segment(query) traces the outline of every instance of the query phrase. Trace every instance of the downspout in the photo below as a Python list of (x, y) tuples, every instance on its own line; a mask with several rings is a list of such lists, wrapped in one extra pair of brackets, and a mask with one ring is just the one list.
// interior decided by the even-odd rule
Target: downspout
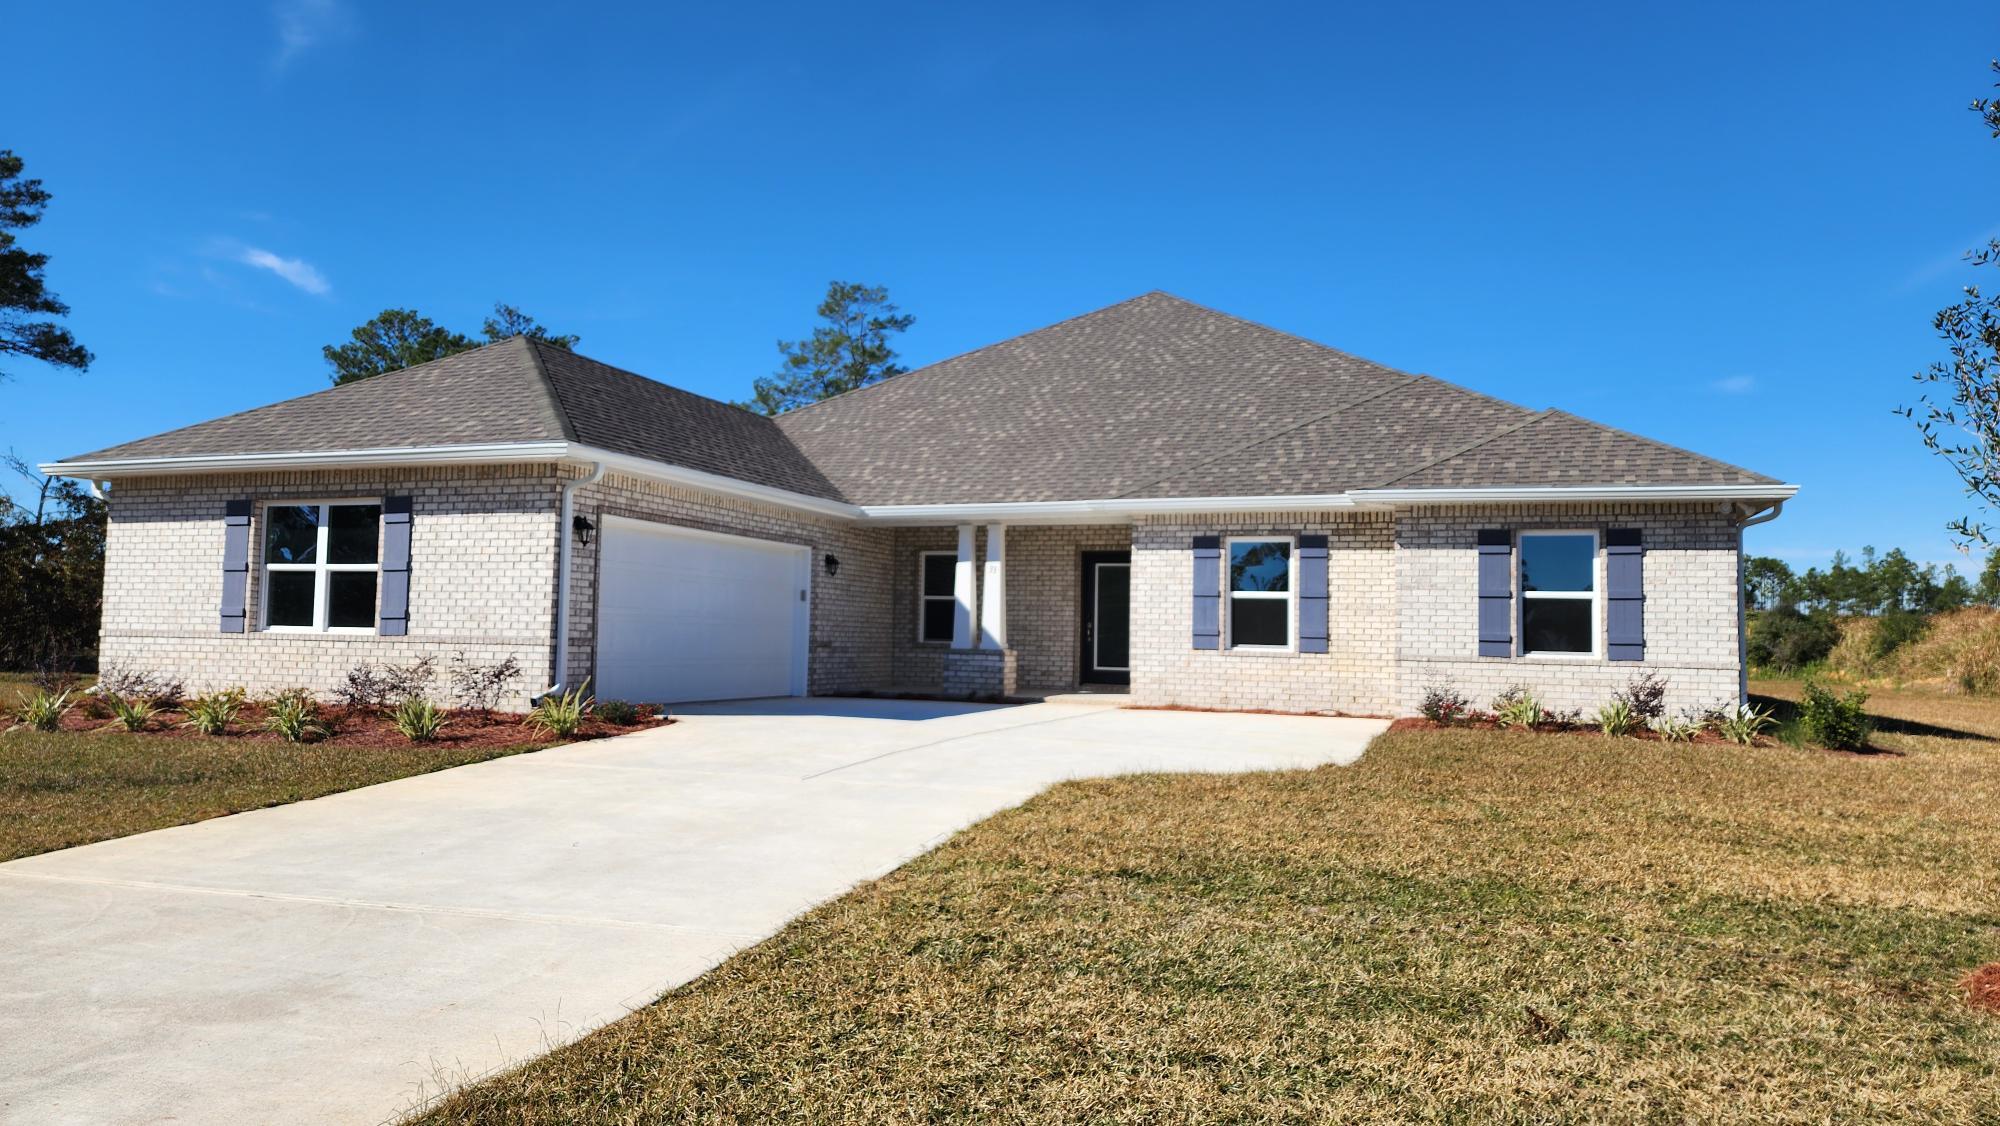
[(1772, 504), (1767, 511), (1756, 514), (1746, 506), (1742, 509), (1745, 515), (1735, 523), (1738, 531), (1736, 592), (1738, 627), (1739, 704), (1748, 703), (1747, 629), (1744, 585), (1747, 572), (1744, 551), (1743, 529), (1773, 520), (1781, 514), (1785, 502), (1781, 499)]
[(602, 479), (608, 469), (604, 461), (591, 462), (591, 473), (564, 484), (560, 494), (558, 520), (559, 540), (556, 613), (554, 618), (555, 634), (555, 648), (552, 669), (554, 683), (536, 695), (537, 699), (562, 692), (566, 688), (569, 632), (574, 500), (575, 490), (595, 483)]

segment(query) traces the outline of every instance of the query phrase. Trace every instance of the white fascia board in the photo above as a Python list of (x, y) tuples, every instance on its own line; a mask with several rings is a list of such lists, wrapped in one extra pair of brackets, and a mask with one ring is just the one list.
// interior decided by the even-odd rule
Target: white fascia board
[(569, 453), (571, 443), (558, 441), (415, 447), (398, 447), (321, 451), (196, 455), (59, 461), (40, 465), (39, 470), (51, 476), (91, 479), (239, 471), (379, 467), (406, 465), (513, 463), (564, 459)]
[(818, 514), (853, 519), (862, 518), (864, 511), (861, 507), (839, 501), (817, 497), (639, 457), (572, 443), (567, 456), (569, 460), (601, 463), (613, 471), (657, 481)]
[(861, 506), (861, 514), (869, 522), (901, 524), (1008, 523), (1072, 523), (1113, 522), (1154, 515), (1345, 509), (1368, 507), (1349, 494), (1072, 500), (1068, 501)]
[(1799, 486), (1788, 484), (1753, 485), (1600, 486), (1431, 488), (1427, 489), (1364, 489), (1349, 493), (1356, 501), (1402, 506), (1588, 502), (1701, 501), (1776, 501), (1788, 499), (1797, 493)]

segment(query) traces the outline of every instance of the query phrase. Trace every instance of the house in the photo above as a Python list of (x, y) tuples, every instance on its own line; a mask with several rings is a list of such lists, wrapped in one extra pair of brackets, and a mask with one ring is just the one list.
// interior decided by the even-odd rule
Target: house
[(1742, 528), (1775, 516), (1795, 486), (1555, 410), (1529, 410), (1427, 376), (1409, 374), (1155, 292), (769, 419), (523, 338), (43, 466), (47, 472), (98, 481), (110, 500), (101, 660), (173, 672), (197, 686), (332, 689), (361, 661), (517, 659), (522, 696), (589, 680), (599, 696), (663, 702), (907, 688), (973, 696), (1122, 685), (1135, 704), (1384, 714), (1413, 712), (1429, 684), (1450, 683), (1479, 701), (1520, 683), (1555, 707), (1593, 707), (1644, 669), (1664, 675), (1674, 707), (1740, 699), (1744, 672), (1739, 587)]

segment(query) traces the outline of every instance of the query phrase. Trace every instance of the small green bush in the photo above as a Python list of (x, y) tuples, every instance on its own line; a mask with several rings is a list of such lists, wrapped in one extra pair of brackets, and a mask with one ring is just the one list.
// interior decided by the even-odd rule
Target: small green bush
[(12, 713), (19, 724), (38, 731), (54, 731), (58, 729), (62, 718), (74, 705), (73, 692), (69, 690), (53, 693), (46, 689), (38, 689), (32, 696), (22, 696)]
[(595, 701), (587, 695), (588, 680), (559, 696), (545, 696), (538, 702), (525, 721), (528, 726), (556, 738), (568, 738), (574, 735), (586, 718), (593, 714)]
[(184, 711), (187, 717), (183, 725), (194, 729), (203, 735), (218, 736), (226, 734), (229, 726), (237, 717), (245, 703), (246, 693), (240, 687), (198, 696), (187, 701)]
[(1878, 660), (1888, 656), (1905, 646), (1920, 640), (1929, 631), (1930, 619), (1924, 615), (1898, 610), (1883, 615), (1876, 619), (1876, 626), (1871, 639), (1872, 656)]
[(650, 709), (627, 701), (614, 699), (597, 701), (594, 710), (595, 715), (606, 722), (619, 726), (630, 726), (636, 724), (645, 716), (650, 714)]
[(1747, 647), (1750, 663), (1754, 666), (1785, 671), (1796, 671), (1824, 662), (1841, 638), (1839, 624), (1831, 613), (1819, 612), (1804, 614), (1793, 608), (1785, 607), (1761, 613), (1749, 630)]
[(1858, 689), (1841, 696), (1826, 688), (1816, 680), (1808, 679), (1804, 684), (1800, 707), (1801, 730), (1808, 740), (1828, 749), (1856, 751), (1866, 748), (1873, 724), (1865, 709), (1867, 693)]
[(1462, 720), (1469, 710), (1470, 703), (1464, 695), (1448, 684), (1438, 684), (1427, 687), (1419, 710), (1425, 718), (1441, 725), (1449, 726)]
[(1493, 708), (1498, 726), (1505, 728), (1533, 728), (1543, 723), (1547, 717), (1543, 706), (1524, 686), (1513, 686), (1494, 699)]
[(1609, 737), (1625, 737), (1641, 726), (1642, 722), (1635, 714), (1630, 703), (1623, 696), (1616, 696), (1599, 709), (1595, 721), (1602, 734)]
[(1731, 742), (1741, 746), (1753, 746), (1757, 737), (1775, 725), (1776, 721), (1771, 712), (1746, 703), (1740, 703), (1718, 709), (1714, 712), (1710, 725), (1716, 732)]
[(1648, 721), (1647, 727), (1666, 742), (1692, 743), (1704, 726), (1699, 718), (1685, 713), (1660, 715)]
[(265, 727), (289, 743), (307, 743), (330, 734), (332, 728), (320, 717), (319, 704), (303, 689), (295, 689), (276, 696), (269, 703)]
[(150, 701), (141, 697), (127, 697), (110, 694), (103, 698), (105, 705), (128, 731), (142, 731), (148, 726), (156, 710)]
[(445, 713), (429, 700), (421, 698), (413, 698), (402, 701), (394, 710), (391, 718), (396, 730), (414, 743), (427, 743), (435, 741), (440, 731), (446, 724)]

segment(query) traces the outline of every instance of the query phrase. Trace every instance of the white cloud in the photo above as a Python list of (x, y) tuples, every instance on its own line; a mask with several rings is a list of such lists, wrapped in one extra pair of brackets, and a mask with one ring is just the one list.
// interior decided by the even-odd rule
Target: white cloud
[(272, 9), (277, 25), (279, 45), (272, 67), (281, 70), (301, 54), (326, 41), (342, 37), (351, 32), (353, 25), (351, 15), (339, 0), (279, 0)]
[(245, 246), (237, 253), (236, 260), (244, 264), (273, 273), (304, 292), (315, 295), (324, 295), (330, 292), (331, 285), (319, 270), (303, 259), (282, 257), (265, 249)]
[(1756, 378), (1748, 375), (1736, 375), (1715, 380), (1710, 383), (1711, 389), (1724, 394), (1735, 395), (1748, 394), (1756, 389)]

